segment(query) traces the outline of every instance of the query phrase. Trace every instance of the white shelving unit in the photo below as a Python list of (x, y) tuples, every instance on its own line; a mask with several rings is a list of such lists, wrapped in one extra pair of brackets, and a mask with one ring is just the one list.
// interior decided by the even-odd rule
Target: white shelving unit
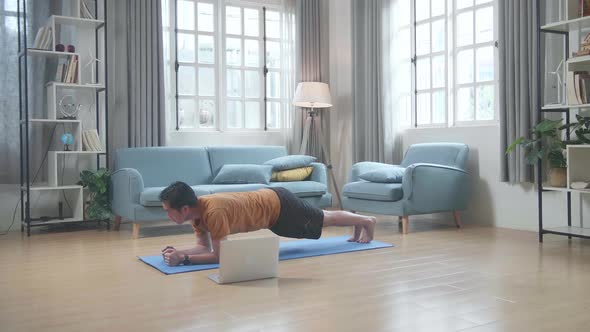
[[(543, 242), (543, 234), (553, 234), (571, 237), (590, 238), (590, 229), (572, 226), (571, 221), (571, 194), (575, 193), (580, 195), (590, 193), (590, 190), (571, 189), (571, 182), (580, 181), (590, 182), (590, 145), (567, 146), (567, 186), (562, 188), (547, 186), (542, 184), (543, 165), (540, 161), (537, 166), (538, 200), (539, 232), (539, 241)], [(558, 5), (565, 15), (563, 21), (550, 23), (537, 27), (540, 40), (547, 34), (564, 37), (565, 65), (562, 69), (564, 78), (566, 73), (576, 71), (590, 71), (590, 56), (570, 57), (573, 51), (577, 51), (577, 45), (570, 45), (570, 33), (576, 33), (579, 41), (590, 32), (590, 16), (578, 17), (580, 1), (576, 0), (560, 0)], [(543, 193), (546, 191), (562, 192), (566, 195), (567, 203), (567, 226), (547, 228), (543, 228)], [(572, 105), (545, 105), (539, 108), (541, 122), (544, 113), (549, 112), (557, 113), (562, 112), (565, 116), (566, 123), (570, 123), (571, 112), (586, 108), (590, 108), (590, 104)], [(541, 1), (537, 0), (537, 17), (541, 18)], [(541, 75), (543, 64), (538, 60), (538, 74)], [(541, 48), (541, 41), (538, 48), (539, 60), (544, 52)], [(539, 103), (542, 99), (542, 90), (539, 94)], [(566, 138), (570, 139), (569, 130), (566, 134)]]
[[(31, 227), (50, 224), (85, 221), (84, 210), (85, 189), (76, 183), (77, 174), (82, 170), (101, 166), (100, 156), (104, 156), (103, 165), (108, 158), (106, 137), (100, 134), (103, 151), (83, 151), (82, 130), (93, 129), (104, 132), (108, 129), (106, 83), (106, 24), (105, 20), (83, 18), (81, 14), (82, 0), (62, 0), (63, 13), (49, 16), (45, 26), (51, 29), (51, 45), (49, 49), (38, 49), (30, 47), (36, 36), (27, 36), (26, 29), (22, 29), (23, 21), (19, 27), (19, 64), (21, 71), (21, 81), (26, 82), (30, 70), (27, 59), (33, 57), (45, 59), (45, 66), (55, 66), (57, 71), (58, 63), (76, 57), (79, 63), (73, 83), (57, 82), (54, 75), (46, 75), (45, 87), (46, 105), (43, 116), (31, 116), (27, 90), (30, 88), (25, 84), (20, 88), (21, 104), (21, 158), (22, 162), (21, 177), (22, 224), (21, 231), (26, 227), (29, 236)], [(30, 173), (34, 171), (29, 164), (31, 149), (29, 138), (30, 132), (46, 125), (59, 127), (73, 135), (74, 141), (70, 147), (71, 151), (63, 151), (58, 143), (59, 136), (54, 137), (54, 142), (49, 142), (49, 151), (42, 151), (47, 157), (47, 183), (33, 183)], [(57, 216), (34, 216), (31, 210), (31, 194), (39, 195), (43, 193), (50, 195), (62, 195), (68, 206), (69, 213), (61, 214)], [(75, 119), (61, 117), (59, 101), (65, 96), (71, 97), (76, 105), (85, 105), (84, 110), (80, 107)], [(104, 17), (107, 9), (106, 0), (94, 0), (91, 11), (94, 16)], [(19, 0), (19, 17), (27, 17), (25, 0)], [(67, 179), (63, 179), (63, 172), (67, 169), (72, 175)], [(56, 44), (63, 44), (66, 51), (57, 51)], [(75, 47), (75, 52), (67, 52), (68, 44)], [(66, 162), (68, 156), (71, 163)]]

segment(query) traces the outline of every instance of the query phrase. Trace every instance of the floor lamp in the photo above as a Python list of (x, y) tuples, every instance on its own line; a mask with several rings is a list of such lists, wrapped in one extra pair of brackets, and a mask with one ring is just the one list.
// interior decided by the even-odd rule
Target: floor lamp
[(308, 108), (302, 140), (300, 150), (300, 154), (305, 154), (310, 136), (313, 132), (318, 137), (322, 153), (326, 159), (325, 162), (338, 198), (339, 205), (341, 205), (341, 199), (339, 189), (334, 175), (330, 156), (325, 146), (324, 138), (322, 133), (321, 126), (316, 126), (316, 122), (314, 118), (317, 116), (317, 108), (327, 108), (332, 106), (330, 91), (328, 84), (319, 82), (302, 82), (298, 84), (293, 101), (293, 105), (299, 107)]

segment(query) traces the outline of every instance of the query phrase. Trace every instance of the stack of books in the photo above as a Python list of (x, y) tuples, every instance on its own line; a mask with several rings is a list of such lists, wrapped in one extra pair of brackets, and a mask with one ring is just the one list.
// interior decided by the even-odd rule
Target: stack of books
[(573, 56), (576, 57), (587, 55), (590, 55), (590, 32), (582, 41), (578, 52), (574, 52)]
[(568, 100), (568, 105), (575, 105), (588, 104), (590, 101), (590, 74), (586, 71), (578, 71), (574, 72), (567, 72), (567, 80), (566, 84)]
[(51, 27), (42, 26), (38, 31), (35, 39), (33, 48), (37, 49), (48, 50), (52, 49), (52, 31)]
[(78, 75), (79, 65), (78, 56), (72, 56), (65, 58), (60, 58), (57, 68), (55, 79), (56, 82), (69, 83), (78, 83)]

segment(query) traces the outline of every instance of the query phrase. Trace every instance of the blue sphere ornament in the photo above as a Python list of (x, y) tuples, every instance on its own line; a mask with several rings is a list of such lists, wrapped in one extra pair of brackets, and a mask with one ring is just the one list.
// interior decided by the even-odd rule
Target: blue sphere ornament
[(68, 132), (69, 133), (64, 133), (61, 137), (61, 142), (65, 145), (64, 150), (65, 151), (70, 151), (69, 149), (69, 145), (73, 144), (74, 140), (74, 138), (72, 134)]

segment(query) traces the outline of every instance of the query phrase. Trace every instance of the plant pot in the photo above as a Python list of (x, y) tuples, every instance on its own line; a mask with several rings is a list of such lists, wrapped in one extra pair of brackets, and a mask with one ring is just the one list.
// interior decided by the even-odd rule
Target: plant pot
[(556, 187), (566, 187), (567, 181), (567, 168), (551, 168), (549, 171), (549, 182), (551, 186)]

